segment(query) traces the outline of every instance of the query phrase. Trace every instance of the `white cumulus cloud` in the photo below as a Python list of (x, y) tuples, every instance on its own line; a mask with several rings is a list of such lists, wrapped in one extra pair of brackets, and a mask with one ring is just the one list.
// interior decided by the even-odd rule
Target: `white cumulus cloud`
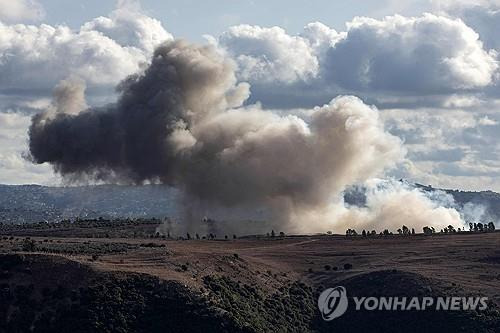
[(485, 50), (476, 32), (459, 20), (428, 14), (415, 18), (396, 15), (379, 20), (359, 16), (349, 23), (346, 37), (330, 50), (324, 65), (329, 79), (347, 89), (364, 90), (403, 91), (417, 93), (435, 93), (482, 87), (491, 84), (498, 66), (495, 52)]
[(82, 31), (97, 31), (110, 38), (123, 47), (135, 47), (150, 53), (154, 51), (155, 47), (167, 40), (172, 40), (173, 36), (164, 29), (161, 22), (142, 13), (138, 4), (126, 2), (122, 2), (116, 10), (111, 13), (109, 17), (98, 17), (86, 23), (82, 26)]
[(324, 102), (330, 97), (342, 93), (357, 94), (375, 101), (393, 96), (398, 100), (403, 96), (416, 98), (431, 95), (443, 97), (432, 97), (438, 105), (450, 95), (470, 91), (479, 91), (494, 84), (498, 72), (497, 52), (486, 48), (476, 32), (459, 19), (423, 13), (420, 17), (388, 16), (380, 20), (359, 16), (346, 24), (346, 31), (339, 32), (319, 22), (309, 23), (299, 35), (291, 35), (279, 27), (266, 28), (257, 26), (241, 25), (232, 27), (219, 38), (219, 45), (237, 60), (239, 67), (239, 78), (252, 82), (254, 98), (278, 107), (280, 102), (287, 103), (286, 95), (302, 96), (302, 100), (314, 100), (312, 105)]
[(288, 83), (300, 80), (307, 80), (317, 75), (318, 69), (318, 60), (314, 54), (307, 40), (301, 37), (288, 35), (285, 30), (279, 27), (264, 28), (258, 26), (241, 25), (232, 27), (220, 37), (219, 41), (237, 61), (239, 65), (241, 78), (253, 82), (270, 82), (275, 81), (283, 83)]
[(101, 17), (83, 25), (79, 31), (75, 31), (64, 25), (53, 26), (42, 24), (37, 26), (20, 24), (12, 25), (0, 22), (0, 90), (50, 90), (61, 80), (69, 76), (79, 76), (91, 86), (113, 86), (129, 75), (139, 71), (144, 63), (148, 62), (154, 47), (164, 41), (173, 39), (171, 35), (165, 31), (159, 22), (127, 7), (120, 7), (107, 18)]
[(0, 21), (11, 23), (16, 23), (28, 21), (37, 21), (43, 18), (45, 14), (45, 12), (42, 6), (38, 1), (34, 0), (0, 0)]

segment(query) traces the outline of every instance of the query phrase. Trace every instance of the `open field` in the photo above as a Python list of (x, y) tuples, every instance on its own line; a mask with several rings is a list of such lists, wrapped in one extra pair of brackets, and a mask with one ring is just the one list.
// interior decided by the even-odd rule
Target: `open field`
[[(158, 238), (91, 238), (67, 237), (39, 237), (30, 235), (28, 239), (16, 232), (16, 236), (4, 235), (0, 241), (0, 251), (3, 255), (22, 254), (23, 260), (35, 266), (42, 271), (47, 262), (69, 261), (96, 274), (111, 274), (115, 276), (141, 274), (178, 284), (190, 292), (232, 313), (227, 307), (235, 306), (221, 290), (239, 293), (238, 288), (249, 288), (265, 299), (277, 295), (299, 283), (305, 293), (301, 302), (307, 306), (302, 323), (314, 331), (328, 330), (322, 323), (313, 328), (310, 322), (314, 321), (316, 296), (324, 289), (356, 281), (357, 277), (367, 277), (364, 288), (370, 292), (370, 278), (381, 272), (388, 272), (389, 276), (384, 291), (402, 290), (420, 294), (422, 289), (432, 295), (439, 292), (448, 295), (478, 295), (489, 298), (491, 308), (496, 309), (500, 303), (500, 233), (468, 233), (426, 236), (422, 235), (367, 238), (332, 235), (251, 238), (222, 240), (173, 240)], [(241, 307), (235, 307), (243, 313), (231, 314), (238, 324), (247, 317), (252, 331), (265, 331), (274, 324), (251, 324), (252, 315), (245, 315)], [(478, 328), (478, 331), (495, 332), (499, 330), (500, 316), (498, 310), (488, 314), (488, 329)], [(3, 277), (21, 283), (28, 283), (4, 270)], [(48, 271), (40, 275), (49, 280), (53, 279), (47, 266)], [(70, 277), (63, 282), (70, 290), (73, 282)], [(72, 268), (59, 274), (77, 275)], [(248, 295), (244, 291), (238, 299), (244, 303)], [(418, 281), (417, 285), (405, 286), (412, 281)], [(36, 285), (39, 281), (35, 279), (30, 283)], [(383, 278), (378, 277), (373, 286)], [(35, 264), (41, 260), (45, 265)], [(221, 288), (220, 283), (229, 285)], [(394, 283), (392, 276), (398, 277)]]

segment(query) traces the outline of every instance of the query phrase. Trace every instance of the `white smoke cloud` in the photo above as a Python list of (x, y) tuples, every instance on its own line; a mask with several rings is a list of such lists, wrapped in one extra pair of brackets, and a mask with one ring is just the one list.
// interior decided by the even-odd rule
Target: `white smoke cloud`
[(59, 113), (64, 112), (68, 114), (77, 114), (88, 107), (85, 98), (85, 92), (86, 86), (85, 81), (75, 77), (70, 78), (63, 80), (54, 88), (54, 92), (53, 96), (54, 100), (53, 107), (55, 108), (54, 112)]
[(342, 195), (337, 193), (329, 205), (325, 205), (313, 210), (294, 211), (291, 217), (293, 231), (300, 233), (323, 232), (327, 230), (337, 233), (343, 233), (348, 229), (355, 229), (359, 234), (363, 230), (370, 231), (374, 230), (379, 233), (386, 229), (394, 233), (404, 225), (418, 233), (422, 231), (424, 226), (434, 227), (438, 231), (451, 225), (462, 229), (466, 224), (464, 217), (471, 217), (467, 213), (472, 209), (481, 210), (479, 206), (471, 204), (465, 213), (456, 205), (452, 196), (439, 191), (427, 193), (406, 183), (389, 178), (384, 180), (375, 178), (371, 178), (362, 183), (366, 197), (366, 202), (360, 206), (346, 204)]
[(378, 232), (387, 229), (393, 232), (405, 225), (409, 228), (414, 228), (416, 232), (422, 232), (423, 226), (432, 226), (438, 230), (451, 226), (463, 228), (465, 223), (460, 214), (455, 208), (449, 207), (451, 198), (445, 195), (438, 197), (436, 192), (432, 198), (418, 189), (410, 187), (404, 183), (396, 181), (387, 181), (373, 180), (366, 183), (367, 187), (366, 207), (346, 207), (335, 210), (335, 215), (338, 221), (338, 225), (342, 225), (344, 229), (351, 228), (358, 230), (371, 230), (375, 228)]

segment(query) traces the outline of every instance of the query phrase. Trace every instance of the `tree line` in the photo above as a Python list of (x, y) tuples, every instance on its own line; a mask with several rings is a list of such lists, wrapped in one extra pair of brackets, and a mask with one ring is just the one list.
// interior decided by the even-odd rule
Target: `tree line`
[[(424, 226), (422, 230), (424, 235), (430, 235), (438, 233), (443, 234), (447, 234), (469, 232), (475, 232), (473, 233), (482, 232), (494, 232), (496, 229), (495, 225), (492, 221), (488, 223), (469, 223), (469, 231), (466, 231), (465, 228), (456, 228), (452, 225), (450, 225), (445, 228), (439, 230), (439, 233), (433, 226)], [(385, 229), (379, 233), (375, 230), (368, 231), (363, 229), (361, 235), (354, 229), (348, 228), (345, 233), (346, 237), (351, 237), (362, 236), (363, 238), (372, 237), (383, 236), (387, 236), (396, 235), (391, 231)], [(412, 236), (416, 234), (415, 229), (411, 227), (411, 229), (404, 225), (396, 230), (397, 235), (406, 236)], [(330, 231), (326, 234), (332, 234)]]

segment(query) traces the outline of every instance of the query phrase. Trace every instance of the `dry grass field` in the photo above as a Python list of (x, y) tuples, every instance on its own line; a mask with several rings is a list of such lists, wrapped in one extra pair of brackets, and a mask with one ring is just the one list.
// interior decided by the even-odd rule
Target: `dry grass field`
[[(393, 236), (368, 238), (330, 235), (271, 237), (213, 240), (174, 240), (158, 238), (89, 238), (73, 237), (67, 234), (63, 237), (22, 236), (19, 232), (14, 235), (5, 235), (0, 238), (0, 252), (5, 256), (13, 254), (20, 256), (32, 264), (42, 258), (44, 262), (63, 260), (71, 263), (93, 274), (113, 274), (117, 276), (137, 275), (154, 277), (161, 281), (175, 282), (190, 292), (209, 300), (223, 308), (228, 296), (219, 292), (233, 289), (215, 287), (212, 279), (254, 290), (264, 298), (274, 297), (299, 282), (307, 291), (304, 302), (308, 305), (312, 317), (317, 296), (323, 289), (356, 281), (362, 287), (354, 287), (370, 292), (370, 279), (381, 271), (398, 277), (389, 279), (383, 290), (388, 292), (402, 289), (411, 293), (422, 287), (432, 296), (436, 291), (460, 295), (478, 295), (489, 298), (494, 309), (500, 304), (500, 233), (467, 233), (440, 235)], [(498, 332), (499, 313), (496, 309), (490, 316), (487, 332)], [(79, 275), (68, 267), (66, 283), (71, 288), (72, 279)], [(266, 331), (267, 324), (250, 324), (250, 331)], [(310, 331), (325, 331), (320, 325)], [(239, 295), (240, 301), (246, 302), (244, 293)], [(40, 274), (50, 279), (50, 268), (48, 273)], [(37, 264), (38, 270), (43, 270), (44, 265)], [(375, 278), (374, 285), (382, 278)], [(64, 269), (57, 274), (66, 274)], [(36, 290), (37, 278), (33, 282)], [(241, 321), (241, 313), (236, 318)]]

